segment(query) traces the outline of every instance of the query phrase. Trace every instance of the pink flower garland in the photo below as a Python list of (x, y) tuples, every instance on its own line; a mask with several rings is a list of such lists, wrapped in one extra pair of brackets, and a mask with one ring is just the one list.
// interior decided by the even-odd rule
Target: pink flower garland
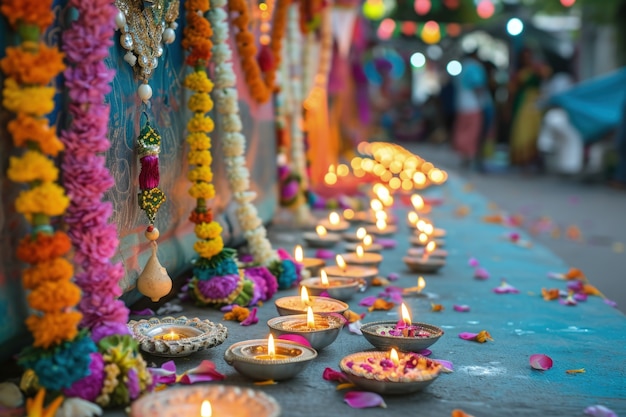
[(105, 164), (106, 158), (101, 154), (111, 148), (107, 135), (110, 106), (105, 103), (105, 95), (110, 92), (110, 84), (116, 71), (107, 68), (104, 61), (108, 54), (115, 28), (115, 17), (117, 13), (113, 0), (70, 0), (69, 5), (77, 10), (79, 16), (63, 34), (63, 48), (69, 64), (64, 74), (70, 100), (69, 112), (72, 118), (70, 126), (60, 137), (67, 149), (62, 166), (64, 183), (71, 201), (65, 219), (70, 228), (68, 233), (75, 248), (74, 261), (79, 271), (76, 275), (76, 282), (81, 288), (83, 293), (79, 308), (83, 315), (82, 326), (90, 330), (95, 341), (113, 334), (129, 334), (126, 324), (128, 317), (128, 308), (118, 298), (122, 292), (118, 284), (124, 274), (123, 265), (110, 263), (119, 245), (116, 226), (108, 222), (114, 208), (111, 203), (102, 201), (104, 192), (114, 185), (114, 180)]

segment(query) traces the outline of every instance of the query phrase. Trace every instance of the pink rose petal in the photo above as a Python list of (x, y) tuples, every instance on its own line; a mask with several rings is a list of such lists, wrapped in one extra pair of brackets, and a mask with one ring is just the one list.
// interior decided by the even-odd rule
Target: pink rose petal
[(497, 294), (514, 294), (519, 293), (519, 290), (509, 284), (503, 279), (501, 282), (500, 286), (497, 287), (493, 289), (493, 292)]
[(467, 305), (456, 305), (456, 303), (453, 307), (454, 310), (458, 312), (468, 312), (470, 311), (470, 307)]
[(479, 266), (479, 262), (476, 258), (472, 257), (468, 260), (468, 265), (471, 267), (477, 267)]
[(366, 408), (379, 407), (386, 408), (386, 404), (381, 396), (375, 393), (370, 392), (352, 391), (345, 394), (344, 400), (350, 407), (355, 408)]
[(331, 368), (328, 367), (324, 369), (323, 374), (323, 379), (327, 381), (345, 382), (349, 382), (349, 381), (346, 376), (343, 372), (337, 371)]
[(474, 271), (474, 278), (480, 280), (485, 280), (489, 279), (490, 275), (488, 271), (484, 268), (480, 267)]
[(291, 341), (309, 347), (311, 347), (310, 342), (304, 337), (300, 335), (294, 334), (284, 334), (277, 337), (277, 339), (279, 339)]
[(362, 330), (361, 332), (362, 323), (359, 321), (361, 320), (358, 320), (354, 322), (349, 324), (348, 327), (349, 331), (358, 335), (362, 335)]
[(423, 349), (417, 352), (415, 352), (423, 356), (430, 356), (432, 353), (432, 351), (428, 349)]
[(608, 408), (602, 405), (594, 405), (586, 408), (585, 407), (584, 413), (588, 415), (590, 415), (594, 417), (618, 417), (618, 416), (615, 412)]
[(254, 307), (250, 312), (247, 318), (240, 322), (241, 327), (242, 326), (249, 326), (258, 323), (257, 312), (257, 307)]
[(371, 307), (374, 303), (377, 298), (378, 297), (373, 296), (369, 296), (364, 298), (359, 302), (359, 306)]
[(577, 305), (577, 301), (574, 299), (573, 294), (572, 296), (568, 296), (567, 298), (559, 300), (559, 303), (566, 306), (575, 306)]
[(553, 365), (553, 360), (548, 356), (544, 354), (532, 354), (529, 359), (530, 365), (533, 369), (545, 371), (550, 369)]
[(315, 257), (319, 259), (335, 259), (335, 254), (333, 251), (325, 249), (318, 249), (316, 252)]
[(603, 300), (605, 304), (606, 304), (614, 308), (618, 307), (617, 306), (617, 302), (614, 301), (606, 298), (603, 299)]
[(588, 297), (589, 296), (585, 293), (577, 293), (573, 295), (574, 300), (581, 302), (587, 301)]
[(393, 272), (388, 274), (387, 279), (390, 281), (394, 281), (399, 279), (399, 274)]
[(459, 338), (466, 340), (475, 340), (477, 333), (465, 332), (459, 333)]
[(380, 239), (375, 239), (375, 243), (377, 243), (381, 245), (384, 249), (391, 249), (395, 248), (397, 243), (396, 240), (387, 238), (378, 238)]
[(174, 361), (168, 361), (159, 368), (148, 368), (153, 377), (154, 383), (157, 384), (171, 384), (176, 382), (176, 366)]
[(132, 311), (130, 313), (131, 315), (140, 316), (151, 316), (155, 315), (155, 313), (152, 309), (148, 308), (146, 308), (142, 310), (138, 310)]
[(179, 381), (183, 384), (192, 384), (198, 382), (219, 381), (224, 380), (226, 376), (216, 371), (216, 367), (214, 363), (208, 360), (203, 360), (200, 365), (185, 372)]

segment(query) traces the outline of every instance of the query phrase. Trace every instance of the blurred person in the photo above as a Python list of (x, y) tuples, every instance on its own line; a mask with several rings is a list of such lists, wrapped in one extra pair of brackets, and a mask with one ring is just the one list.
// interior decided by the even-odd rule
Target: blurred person
[(485, 133), (485, 110), (489, 105), (488, 82), (487, 74), (483, 65), (477, 57), (477, 51), (472, 51), (462, 61), (462, 70), (455, 80), (455, 91), (456, 113), (453, 137), (453, 146), (460, 156), (462, 168), (470, 168), (473, 161), (478, 163), (477, 169), (482, 170), (482, 158), (477, 158), (484, 140)]
[(551, 71), (548, 67), (535, 62), (531, 49), (523, 48), (517, 62), (518, 68), (511, 78), (510, 86), (511, 110), (510, 153), (511, 163), (525, 168), (537, 163), (537, 141), (541, 124), (542, 115), (537, 105), (543, 80), (549, 76)]

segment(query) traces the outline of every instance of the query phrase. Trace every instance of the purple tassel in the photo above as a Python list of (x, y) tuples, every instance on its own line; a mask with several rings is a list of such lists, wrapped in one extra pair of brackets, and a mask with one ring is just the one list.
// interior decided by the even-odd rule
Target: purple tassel
[(157, 155), (148, 155), (140, 159), (141, 167), (139, 178), (139, 183), (140, 189), (145, 190), (149, 190), (158, 187), (160, 179), (159, 168), (159, 159)]

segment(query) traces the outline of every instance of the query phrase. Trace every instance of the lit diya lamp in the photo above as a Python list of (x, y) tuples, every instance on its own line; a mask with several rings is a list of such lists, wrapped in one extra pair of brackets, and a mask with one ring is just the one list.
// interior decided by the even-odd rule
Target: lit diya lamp
[(348, 300), (362, 288), (366, 283), (355, 278), (345, 277), (335, 277), (329, 278), (325, 270), (321, 270), (320, 277), (315, 277), (303, 280), (299, 283), (302, 287), (306, 287), (308, 293), (313, 296), (318, 296), (324, 293), (326, 293), (332, 298), (344, 301)]
[(305, 315), (292, 315), (276, 317), (268, 321), (267, 324), (272, 334), (278, 337), (287, 334), (294, 334), (299, 335), (306, 339), (314, 349), (320, 350), (326, 347), (336, 340), (343, 326), (345, 320), (341, 317), (330, 315), (324, 315), (314, 314), (312, 308), (309, 306)]
[(366, 231), (371, 234), (375, 235), (384, 236), (393, 234), (397, 232), (397, 226), (387, 224), (386, 220), (380, 218), (375, 225), (371, 225), (366, 227)]
[(324, 226), (328, 231), (335, 232), (340, 232), (349, 229), (350, 225), (348, 221), (341, 219), (340, 215), (336, 212), (330, 212), (328, 219), (324, 219), (320, 221), (320, 225)]
[(438, 247), (445, 246), (445, 240), (441, 239), (431, 239), (426, 233), (422, 232), (418, 234), (409, 237), (410, 243), (414, 246), (425, 246), (431, 241), (435, 242)]
[(428, 273), (437, 272), (442, 267), (446, 265), (446, 258), (439, 258), (431, 257), (430, 254), (435, 250), (437, 245), (435, 241), (431, 241), (425, 246), (421, 256), (407, 256), (403, 257), (403, 260), (411, 272), (421, 272)]
[(356, 251), (357, 246), (362, 246), (365, 252), (371, 252), (380, 253), (384, 249), (382, 245), (378, 243), (374, 243), (371, 235), (367, 235), (363, 238), (363, 242), (359, 242), (349, 243), (345, 245), (345, 249), (349, 251)]
[(341, 240), (341, 236), (337, 234), (333, 233), (328, 233), (327, 229), (323, 225), (318, 225), (316, 228), (315, 233), (311, 232), (307, 232), (303, 233), (303, 238), (309, 247), (318, 248), (328, 248), (333, 246)]
[(378, 268), (384, 257), (378, 253), (370, 252), (365, 252), (362, 245), (358, 245), (355, 252), (347, 253), (343, 254), (342, 256), (346, 264), (350, 266), (357, 266)]
[(345, 232), (342, 236), (344, 240), (351, 242), (360, 242), (364, 239), (367, 234), (367, 231), (365, 227), (359, 227), (354, 233), (352, 232)]
[(389, 351), (375, 351), (354, 353), (343, 358), (340, 362), (340, 367), (350, 381), (362, 389), (383, 394), (405, 394), (419, 391), (425, 388), (439, 376), (442, 368), (441, 364), (418, 354), (410, 352), (406, 353), (398, 352), (393, 348)]
[(366, 287), (370, 285), (374, 277), (378, 274), (378, 268), (348, 265), (345, 261), (342, 255), (336, 255), (336, 266), (327, 266), (325, 270), (329, 277), (342, 277), (360, 280), (366, 283)]
[(315, 276), (319, 275), (320, 270), (325, 266), (325, 261), (321, 259), (315, 258), (305, 258), (304, 256), (302, 247), (300, 245), (296, 245), (294, 252), (294, 258), (296, 262), (301, 264), (309, 273), (310, 276)]
[(313, 296), (309, 296), (308, 292), (306, 287), (301, 287), (301, 291), (300, 296), (292, 296), (282, 297), (275, 300), (275, 305), (280, 316), (303, 314), (307, 311), (307, 307), (311, 307), (314, 313), (343, 313), (350, 307), (345, 303), (339, 300), (327, 297)]
[(410, 199), (414, 209), (417, 213), (423, 213), (421, 214), (429, 213), (431, 210), (431, 206), (425, 204), (425, 202), (422, 197), (418, 194), (413, 194)]
[[(411, 257), (422, 257), (425, 251), (425, 247), (412, 247), (407, 250), (407, 255)], [(430, 252), (429, 257), (433, 258), (437, 258), (446, 259), (448, 255), (448, 251), (438, 248), (437, 248)]]
[(430, 238), (443, 238), (447, 235), (445, 229), (439, 228), (435, 228), (430, 222), (420, 219), (416, 223), (414, 233), (418, 234), (423, 233), (427, 234)]
[(406, 305), (402, 302), (401, 309), (401, 318), (398, 322), (390, 321), (381, 321), (364, 324), (361, 328), (362, 333), (368, 341), (378, 349), (386, 350), (391, 348), (395, 348), (404, 352), (417, 352), (430, 346), (436, 342), (444, 333), (442, 329), (434, 325), (423, 323), (412, 323), (410, 315)]
[(243, 341), (231, 345), (224, 354), (225, 361), (236, 369), (242, 375), (254, 380), (284, 380), (292, 378), (308, 366), (311, 361), (317, 357), (317, 351), (310, 347), (287, 340), (280, 339), (275, 340), (271, 333), (267, 340), (261, 339)]

